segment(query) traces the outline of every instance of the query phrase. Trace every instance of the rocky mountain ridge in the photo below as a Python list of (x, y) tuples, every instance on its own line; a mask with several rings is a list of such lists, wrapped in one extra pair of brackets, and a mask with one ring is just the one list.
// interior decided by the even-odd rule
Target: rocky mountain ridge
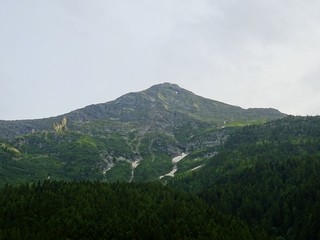
[(75, 130), (80, 131), (84, 123), (105, 120), (138, 125), (146, 125), (151, 128), (169, 131), (187, 125), (192, 121), (194, 125), (206, 123), (217, 128), (223, 127), (226, 123), (231, 124), (236, 122), (244, 125), (251, 122), (271, 120), (286, 116), (277, 110), (268, 108), (262, 109), (261, 108), (245, 109), (198, 96), (191, 92), (182, 88), (175, 84), (164, 83), (155, 85), (144, 91), (129, 93), (122, 96), (113, 101), (104, 103), (91, 105), (56, 117), (41, 119), (30, 120), (0, 121), (0, 139), (11, 139), (17, 136), (40, 131), (52, 131), (53, 125), (61, 122), (63, 118), (67, 119), (70, 130)]

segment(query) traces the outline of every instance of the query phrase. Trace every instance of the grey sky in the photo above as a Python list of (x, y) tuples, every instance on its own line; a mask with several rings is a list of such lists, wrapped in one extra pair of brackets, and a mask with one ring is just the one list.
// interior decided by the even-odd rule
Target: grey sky
[(52, 1), (34, 0), (0, 0), (0, 79), (1, 83), (0, 106), (0, 119), (20, 119), (49, 117), (65, 113), (90, 104), (110, 101), (128, 92), (139, 91), (161, 82), (170, 82), (175, 83), (199, 95), (246, 108), (251, 107), (274, 107), (285, 113), (300, 115), (320, 115), (320, 34), (320, 1), (276, 0), (163, 0), (159, 1), (143, 0), (56, 0)]

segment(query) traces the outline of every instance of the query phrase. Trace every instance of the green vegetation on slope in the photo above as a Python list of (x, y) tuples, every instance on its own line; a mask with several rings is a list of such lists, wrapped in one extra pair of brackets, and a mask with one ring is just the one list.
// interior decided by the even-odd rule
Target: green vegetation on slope
[(320, 239), (320, 191), (320, 117), (288, 117), (281, 120), (274, 121), (258, 126), (250, 126), (234, 130), (225, 145), (220, 149), (220, 153), (208, 161), (206, 167), (186, 176), (175, 179), (170, 183), (177, 188), (197, 192), (208, 203), (225, 212), (239, 217), (247, 222), (252, 228), (261, 229), (271, 236), (289, 239)]
[[(127, 94), (113, 101), (101, 104), (91, 105), (54, 118), (19, 121), (0, 121), (0, 137), (7, 140), (0, 146), (4, 156), (0, 158), (0, 187), (6, 182), (13, 183), (20, 183), (46, 179), (48, 176), (52, 179), (74, 180), (133, 181), (148, 181), (155, 180), (171, 171), (173, 167), (171, 159), (179, 155), (183, 152), (191, 154), (189, 158), (178, 163), (178, 174), (186, 174), (192, 169), (206, 162), (209, 157), (215, 154), (219, 145), (223, 144), (229, 133), (222, 128), (230, 125), (249, 124), (284, 117), (279, 111), (272, 109), (245, 109), (201, 97), (174, 84), (164, 83), (152, 87), (144, 91)], [(196, 156), (197, 160), (191, 158), (194, 152), (204, 154)]]
[[(191, 235), (189, 222), (185, 223), (184, 231), (188, 235), (177, 235), (183, 238), (210, 238), (212, 233), (220, 235), (226, 231), (224, 217), (232, 215), (248, 224), (251, 234), (242, 223), (239, 231), (250, 238), (252, 232), (260, 232), (259, 237), (253, 235), (253, 239), (262, 239), (268, 236), (274, 239), (320, 239), (320, 191), (320, 117), (287, 117), (280, 120), (273, 121), (260, 125), (253, 125), (242, 127), (225, 128), (218, 131), (213, 128), (199, 128), (189, 137), (184, 132), (178, 142), (174, 135), (157, 131), (147, 131), (146, 128), (132, 129), (128, 132), (120, 131), (115, 134), (102, 135), (100, 131), (97, 135), (70, 131), (63, 133), (36, 133), (21, 137), (11, 142), (0, 142), (0, 174), (1, 182), (20, 183), (46, 179), (49, 175), (54, 179), (72, 180), (129, 181), (132, 173), (132, 162), (143, 158), (134, 172), (134, 181), (144, 181), (157, 180), (159, 176), (168, 173), (172, 168), (171, 158), (187, 148), (190, 152), (188, 156), (179, 162), (175, 178), (166, 177), (164, 181), (171, 187), (197, 193), (206, 204), (200, 201), (200, 206), (204, 206), (206, 214), (202, 213), (204, 219), (198, 219), (203, 225), (205, 236)], [(6, 225), (1, 233), (7, 237), (25, 234), (23, 228)], [(214, 226), (222, 224), (222, 229), (217, 232), (211, 229), (211, 218), (216, 214), (222, 218)], [(151, 212), (147, 210), (143, 213), (151, 215), (152, 219), (143, 220), (162, 224), (167, 215), (152, 216)], [(10, 187), (3, 191), (22, 193), (20, 189), (28, 189), (32, 192), (37, 188), (33, 186), (14, 188)], [(114, 183), (106, 186), (147, 186), (143, 184), (124, 184)], [(132, 227), (128, 230), (121, 226), (119, 234), (132, 234)], [(63, 187), (76, 185), (81, 190), (81, 183), (61, 183)], [(132, 226), (142, 226), (134, 220), (125, 222)], [(167, 226), (159, 229), (164, 233), (173, 229)], [(234, 221), (238, 227), (239, 221), (228, 217), (230, 225)], [(158, 190), (152, 187), (147, 190), (151, 195)], [(112, 166), (106, 173), (102, 175), (102, 169)], [(213, 209), (219, 209), (222, 213), (212, 213)], [(125, 208), (128, 213), (139, 211)], [(21, 209), (18, 203), (11, 208)], [(150, 237), (150, 232), (139, 232)], [(195, 171), (189, 170), (199, 166), (203, 166)], [(87, 213), (80, 213), (82, 220)], [(40, 189), (52, 183), (46, 182)], [(187, 206), (193, 208), (192, 203), (187, 202)], [(151, 204), (151, 210), (159, 208)], [(121, 238), (120, 235), (111, 235), (115, 238)], [(98, 184), (103, 183), (86, 183), (83, 185)], [(66, 210), (75, 213), (74, 209)], [(173, 199), (180, 199), (176, 195)], [(34, 236), (40, 238), (44, 235)], [(223, 235), (228, 239), (229, 235)]]

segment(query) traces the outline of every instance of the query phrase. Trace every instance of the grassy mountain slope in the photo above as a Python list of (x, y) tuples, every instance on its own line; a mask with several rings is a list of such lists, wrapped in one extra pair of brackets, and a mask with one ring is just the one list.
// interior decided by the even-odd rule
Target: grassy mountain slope
[[(217, 147), (223, 143), (228, 136), (228, 132), (222, 127), (264, 122), (270, 119), (280, 118), (285, 115), (273, 109), (244, 109), (201, 97), (174, 84), (164, 83), (140, 92), (130, 93), (108, 103), (93, 105), (53, 118), (35, 120), (0, 122), (0, 136), (4, 139), (3, 143), (20, 151), (19, 155), (3, 153), (0, 166), (2, 170), (0, 184), (7, 182), (20, 182), (48, 178), (71, 180), (90, 179), (96, 179), (106, 181), (141, 181), (156, 180), (178, 167), (177, 172), (187, 172), (197, 167), (203, 166), (209, 157), (216, 154)], [(184, 152), (190, 154), (179, 164), (172, 163), (172, 159)], [(166, 181), (168, 177), (161, 179)]]

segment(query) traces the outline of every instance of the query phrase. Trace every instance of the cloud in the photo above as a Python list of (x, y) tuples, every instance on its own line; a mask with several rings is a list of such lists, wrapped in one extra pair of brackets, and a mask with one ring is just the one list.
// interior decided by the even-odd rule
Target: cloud
[(220, 0), (216, 1), (202, 0), (167, 0), (152, 2), (146, 0), (92, 1), (77, 0), (48, 2), (32, 1), (6, 1), (0, 10), (0, 26), (3, 30), (0, 34), (0, 79), (11, 79), (0, 99), (2, 103), (16, 95), (10, 104), (13, 109), (20, 109), (13, 114), (7, 111), (8, 107), (1, 107), (0, 118), (27, 118), (42, 117), (60, 114), (89, 104), (108, 101), (128, 92), (141, 90), (157, 83), (167, 81), (177, 83), (200, 95), (244, 107), (275, 107), (287, 113), (298, 114), (319, 114), (320, 103), (317, 92), (320, 87), (318, 83), (320, 55), (320, 16), (317, 11), (320, 6), (320, 2), (311, 0), (306, 2), (296, 0), (286, 1)]
[(195, 86), (207, 96), (213, 96), (235, 104), (241, 103), (244, 107), (263, 106), (271, 105), (294, 114), (306, 114), (306, 106), (292, 107), (292, 103), (304, 97), (300, 93), (305, 84), (303, 78), (310, 70), (318, 68), (319, 57), (318, 14), (313, 10), (315, 6), (306, 5), (295, 2), (285, 5), (275, 1), (262, 2), (258, 1), (223, 1), (212, 3), (211, 7), (216, 9), (215, 14), (198, 22), (199, 27), (187, 25), (189, 28), (184, 29), (184, 33), (179, 32), (181, 38), (175, 37), (167, 51), (163, 53), (176, 69), (171, 68), (163, 64), (168, 72), (167, 76), (182, 77), (188, 81), (194, 80), (203, 87)]

